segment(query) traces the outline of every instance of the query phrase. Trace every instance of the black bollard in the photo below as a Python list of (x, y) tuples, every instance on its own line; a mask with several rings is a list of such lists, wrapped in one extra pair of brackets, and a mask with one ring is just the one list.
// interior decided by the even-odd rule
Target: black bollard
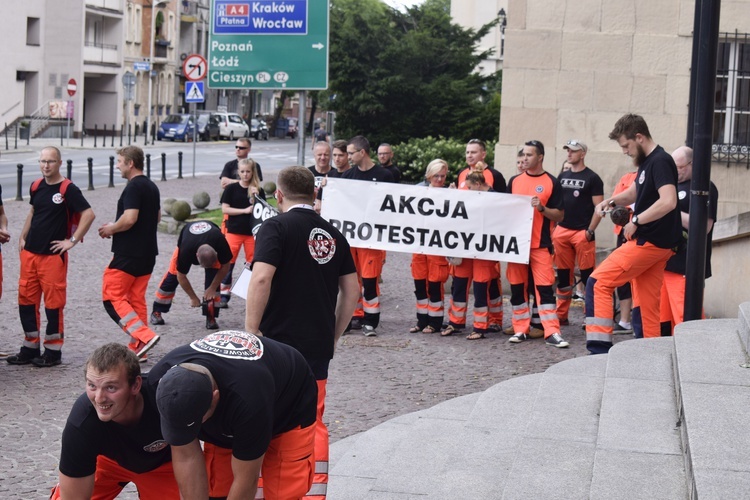
[(86, 126), (82, 125), (81, 134), (81, 147), (85, 146), (84, 145), (84, 138), (86, 134), (85, 131), (85, 127)]
[(161, 153), (161, 158), (162, 174), (161, 181), (166, 181), (166, 153)]
[(131, 126), (132, 125), (128, 124), (127, 133), (128, 141), (128, 145), (131, 145), (132, 136), (131, 135)]
[(17, 164), (17, 188), (16, 201), (23, 201), (22, 192), (23, 165), (24, 164)]
[(89, 157), (88, 159), (87, 157), (88, 167), (88, 186), (87, 190), (92, 191), (90, 190), (94, 190), (93, 177), (93, 158)]
[(64, 129), (64, 125), (61, 124), (60, 127), (60, 146), (62, 147), (64, 146), (63, 142), (65, 127)]
[(147, 146), (148, 144), (148, 132), (147, 128), (149, 127), (144, 127), (143, 134), (144, 132), (144, 146)]
[(139, 134), (139, 124), (136, 123), (134, 128), (133, 139), (133, 143), (136, 144), (137, 144), (137, 138)]
[(18, 132), (19, 134), (18, 126), (16, 126), (15, 130), (14, 145), (14, 149), (17, 149), (18, 145)]
[(73, 160), (69, 159), (67, 161), (67, 177), (70, 181), (72, 177), (72, 168)]
[(151, 155), (152, 154), (148, 153), (145, 155), (146, 159), (146, 172), (147, 178), (149, 178), (150, 180), (151, 166)]
[(97, 126), (95, 123), (94, 130), (94, 148), (97, 147), (97, 135), (98, 129), (97, 131)]
[(123, 147), (123, 141), (124, 129), (122, 126), (120, 129), (120, 137), (119, 146), (122, 147)]
[(182, 172), (183, 154), (180, 150), (178, 153), (178, 179), (182, 179), (183, 177)]
[(102, 138), (102, 147), (106, 147), (107, 128), (106, 124), (103, 125)]
[(8, 129), (7, 122), (5, 122), (5, 142), (5, 146), (6, 152), (9, 148), (8, 131)]
[[(111, 142), (110, 147), (114, 147), (114, 142), (116, 133), (115, 129), (115, 125), (113, 123), (112, 127), (112, 131)], [(122, 144), (119, 145), (122, 146)]]
[(115, 159), (114, 155), (109, 157), (110, 162), (109, 175), (109, 182), (108, 187), (113, 188), (114, 186), (115, 188), (113, 178), (114, 180), (114, 169)]

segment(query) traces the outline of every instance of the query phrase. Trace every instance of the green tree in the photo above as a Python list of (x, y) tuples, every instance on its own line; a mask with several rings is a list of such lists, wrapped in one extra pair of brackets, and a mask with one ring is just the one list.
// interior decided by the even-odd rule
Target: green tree
[(413, 137), (444, 136), (465, 140), (474, 137), (490, 140), (496, 138), (499, 116), (498, 74), (488, 78), (475, 73), (474, 68), (488, 53), (477, 51), (478, 42), (498, 21), (492, 21), (478, 30), (463, 28), (451, 22), (449, 0), (431, 0), (402, 12), (387, 7), (378, 0), (331, 0), (331, 17), (330, 89), (320, 102), (337, 112), (337, 136), (346, 137), (362, 133), (375, 142), (401, 143)]

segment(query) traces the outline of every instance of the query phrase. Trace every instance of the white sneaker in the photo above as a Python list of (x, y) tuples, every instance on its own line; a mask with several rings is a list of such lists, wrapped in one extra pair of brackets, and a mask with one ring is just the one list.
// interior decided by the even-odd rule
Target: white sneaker
[(563, 339), (563, 337), (558, 333), (554, 333), (545, 340), (545, 344), (553, 346), (559, 348), (567, 348), (569, 345), (569, 343)]
[(377, 336), (377, 333), (374, 327), (370, 325), (365, 324), (363, 325), (362, 326), (362, 331), (364, 336), (368, 337)]

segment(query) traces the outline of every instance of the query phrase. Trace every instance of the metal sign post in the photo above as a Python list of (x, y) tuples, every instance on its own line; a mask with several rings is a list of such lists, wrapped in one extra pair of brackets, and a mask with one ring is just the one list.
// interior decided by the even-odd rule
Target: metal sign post
[(122, 77), (122, 81), (124, 89), (124, 95), (126, 103), (126, 129), (129, 130), (130, 128), (130, 103), (134, 98), (134, 91), (136, 83), (136, 78), (134, 74), (130, 71), (126, 71)]
[[(72, 99), (68, 101), (66, 107), (67, 129), (67, 144), (69, 147), (70, 131), (70, 122), (72, 107)], [(75, 94), (77, 90), (77, 84), (75, 79), (71, 78), (68, 82), (67, 87), (67, 91), (68, 95), (72, 98)]]
[(188, 55), (183, 63), (183, 74), (187, 80), (185, 87), (185, 102), (191, 105), (193, 124), (193, 150), (192, 173), (193, 178), (195, 178), (196, 172), (196, 151), (198, 132), (198, 125), (197, 108), (196, 103), (200, 103), (205, 102), (205, 95), (204, 80), (207, 70), (207, 63), (205, 59), (198, 54)]

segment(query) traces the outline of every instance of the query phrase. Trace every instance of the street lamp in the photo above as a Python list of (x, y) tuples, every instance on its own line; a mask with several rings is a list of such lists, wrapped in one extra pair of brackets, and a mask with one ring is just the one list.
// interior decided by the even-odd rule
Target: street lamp
[(154, 11), (155, 7), (163, 7), (168, 4), (169, 0), (151, 0), (151, 25), (149, 39), (150, 39), (149, 60), (148, 86), (147, 117), (146, 135), (145, 144), (146, 146), (148, 143), (148, 137), (151, 132), (152, 100), (152, 73), (154, 70), (154, 62), (155, 28), (156, 17)]

